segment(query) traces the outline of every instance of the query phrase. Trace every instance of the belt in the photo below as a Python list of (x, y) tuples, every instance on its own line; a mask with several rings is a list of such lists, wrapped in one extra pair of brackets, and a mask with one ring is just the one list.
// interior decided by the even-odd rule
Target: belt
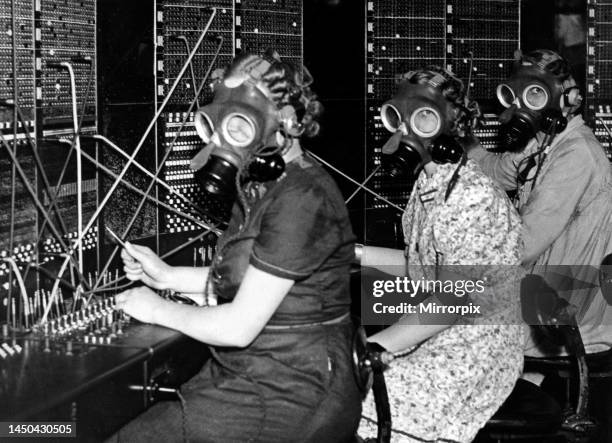
[(332, 319), (319, 322), (307, 323), (303, 324), (281, 325), (269, 325), (269, 324), (264, 327), (264, 330), (283, 330), (321, 326), (338, 324), (349, 318), (350, 313), (346, 313)]

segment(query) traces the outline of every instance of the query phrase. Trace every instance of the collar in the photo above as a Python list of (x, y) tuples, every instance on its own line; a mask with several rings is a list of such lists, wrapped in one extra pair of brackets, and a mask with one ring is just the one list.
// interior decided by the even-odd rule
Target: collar
[[(453, 174), (458, 166), (456, 163), (449, 163), (445, 164), (436, 164), (436, 170), (429, 176), (422, 170), (416, 185), (416, 191), (423, 204), (434, 200), (436, 195), (440, 195), (439, 191), (445, 192), (447, 186)], [(461, 169), (464, 171), (471, 169), (471, 163), (469, 160), (466, 165)]]
[[(567, 126), (564, 131), (561, 132), (555, 136), (552, 143), (550, 147), (551, 150), (555, 148), (559, 143), (566, 138), (578, 128), (585, 125), (583, 118), (579, 115), (574, 115), (568, 122)], [(524, 151), (528, 154), (534, 153), (539, 148), (541, 141), (539, 136), (536, 136), (530, 141)]]
[(292, 145), (286, 153), (282, 155), (285, 164), (288, 164), (304, 154), (298, 139), (294, 139), (292, 142)]

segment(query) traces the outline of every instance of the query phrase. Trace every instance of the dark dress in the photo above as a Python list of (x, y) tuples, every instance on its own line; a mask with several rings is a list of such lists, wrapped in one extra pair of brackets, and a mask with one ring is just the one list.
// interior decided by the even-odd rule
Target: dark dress
[[(354, 327), (350, 319), (349, 267), (354, 253), (354, 237), (342, 197), (331, 177), (311, 158), (305, 154), (288, 164), (284, 175), (279, 180), (247, 187), (250, 211), (249, 221), (245, 226), (243, 212), (236, 205), (228, 228), (219, 241), (217, 263), (212, 282), (220, 303), (233, 299), (249, 264), (273, 275), (296, 281), (261, 334), (245, 349), (214, 347), (213, 356), (196, 376), (183, 386), (186, 431), (189, 441), (216, 442), (349, 442), (355, 433), (361, 413), (361, 399), (352, 370), (350, 349)], [(177, 404), (163, 405), (165, 410), (158, 420), (165, 421), (171, 417), (173, 431), (149, 429), (149, 441), (181, 441), (183, 437), (181, 423), (183, 417)], [(266, 297), (266, 288), (261, 288), (260, 297)]]

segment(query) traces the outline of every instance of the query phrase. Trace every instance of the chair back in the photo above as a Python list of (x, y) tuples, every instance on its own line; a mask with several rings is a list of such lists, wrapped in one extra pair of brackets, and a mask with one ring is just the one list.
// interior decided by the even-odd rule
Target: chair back
[(602, 260), (599, 272), (599, 281), (603, 297), (609, 305), (612, 305), (612, 253), (610, 253)]
[[(385, 351), (381, 352), (373, 351), (369, 349), (365, 332), (361, 326), (356, 332), (353, 341), (353, 364), (355, 376), (358, 384), (365, 398), (370, 389), (372, 390), (376, 408), (377, 418), (377, 434), (376, 443), (389, 443), (391, 440), (391, 414), (387, 389), (383, 371), (393, 359), (393, 354)], [(372, 441), (372, 438), (366, 441)]]

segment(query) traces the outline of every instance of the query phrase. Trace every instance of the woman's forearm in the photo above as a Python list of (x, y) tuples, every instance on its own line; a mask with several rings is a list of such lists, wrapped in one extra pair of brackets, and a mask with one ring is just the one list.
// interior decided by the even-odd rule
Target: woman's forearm
[(375, 268), (385, 273), (397, 276), (405, 276), (406, 269), (405, 266), (405, 256), (403, 250), (370, 246), (364, 246), (362, 251), (361, 266)]
[[(398, 322), (379, 332), (368, 338), (368, 341), (378, 342), (389, 351), (395, 353), (404, 351), (426, 340), (452, 326), (459, 318), (457, 314), (437, 313), (415, 313), (404, 315)], [(430, 296), (421, 302), (420, 305), (439, 302), (437, 296)]]
[[(155, 305), (152, 322), (167, 327), (177, 330), (195, 339), (212, 345), (219, 346), (245, 347), (252, 342), (265, 326), (293, 285), (293, 281), (288, 279), (280, 278), (257, 269), (249, 265), (237, 294), (232, 302), (213, 307), (198, 307), (159, 300), (159, 304)], [(188, 269), (195, 268), (186, 268), (183, 272), (188, 273)]]
[(436, 325), (404, 324), (401, 321), (369, 337), (368, 341), (379, 343), (381, 345), (390, 352), (397, 353), (404, 351), (424, 341), (450, 327), (450, 324)]
[(153, 323), (177, 330), (199, 341), (215, 346), (243, 347), (248, 345), (248, 340), (239, 326), (241, 319), (237, 317), (231, 303), (210, 307), (198, 307), (176, 303), (164, 300), (155, 311)]
[(168, 289), (178, 292), (190, 294), (200, 294), (204, 293), (210, 267), (198, 267), (176, 266), (171, 268), (170, 284)]

